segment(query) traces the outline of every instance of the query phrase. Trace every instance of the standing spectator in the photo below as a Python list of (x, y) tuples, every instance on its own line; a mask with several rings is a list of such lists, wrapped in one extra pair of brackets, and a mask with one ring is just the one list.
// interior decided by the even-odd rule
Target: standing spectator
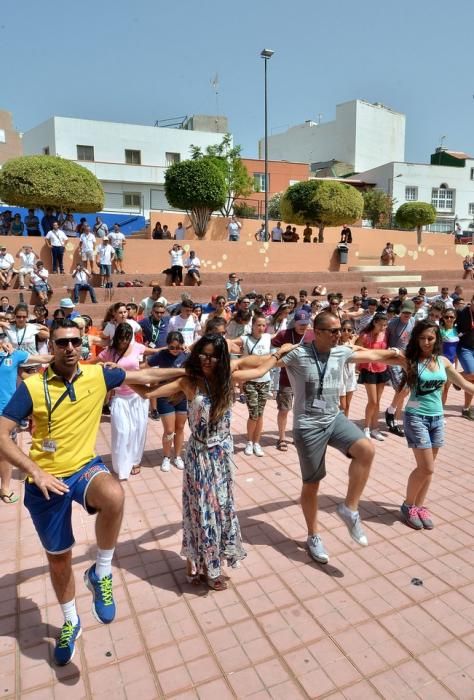
[(449, 287), (443, 286), (441, 289), (441, 293), (432, 297), (428, 298), (428, 303), (431, 304), (435, 302), (442, 302), (445, 308), (453, 308), (453, 301), (449, 293)]
[[(458, 312), (456, 325), (460, 338), (457, 349), (457, 354), (459, 362), (463, 370), (463, 377), (469, 382), (474, 383), (474, 294), (470, 302), (462, 311)], [(474, 420), (474, 413), (471, 406), (472, 402), (472, 396), (466, 393), (464, 407), (462, 411), (462, 416), (469, 420)]]
[(275, 311), (277, 307), (273, 301), (273, 297), (272, 293), (267, 292), (264, 296), (264, 302), (260, 307), (259, 312), (263, 314), (266, 317), (270, 317)]
[(460, 223), (456, 223), (454, 233), (454, 243), (459, 245), (462, 241), (463, 232)]
[(11, 210), (7, 210), (0, 214), (0, 235), (8, 235), (10, 228), (12, 217)]
[(360, 288), (361, 306), (365, 311), (368, 307), (368, 303), (369, 299), (368, 287), (364, 286)]
[(123, 267), (124, 252), (124, 248), (126, 244), (126, 239), (125, 235), (121, 232), (119, 224), (115, 223), (112, 232), (109, 233), (108, 237), (114, 251), (114, 261), (116, 268), (117, 273), (125, 274)]
[(46, 208), (45, 213), (41, 221), (41, 226), (43, 230), (44, 238), (47, 234), (53, 228), (53, 224), (58, 222), (57, 216), (53, 214), (52, 208)]
[(281, 227), (281, 223), (282, 222), (278, 221), (276, 226), (272, 229), (271, 234), (271, 238), (272, 242), (282, 242), (283, 231)]
[[(400, 437), (404, 437), (404, 432), (402, 426), (402, 411), (403, 405), (408, 394), (408, 390), (405, 384), (402, 369), (399, 365), (388, 367), (391, 385), (394, 391), (391, 403), (387, 408), (385, 412), (385, 419), (389, 432)], [(388, 324), (386, 333), (387, 347), (394, 348), (404, 351), (408, 344), (416, 322), (415, 315), (415, 305), (412, 301), (407, 301), (401, 306), (400, 315), (391, 319)]]
[(3, 296), (1, 297), (0, 298), (0, 313), (3, 314), (9, 314), (13, 312), (14, 311), (14, 307), (9, 303), (9, 299), (7, 296)]
[(175, 230), (174, 235), (174, 239), (177, 241), (184, 240), (185, 238), (186, 231), (184, 227), (182, 222), (178, 222), (177, 227)]
[(22, 236), (25, 228), (24, 223), (22, 222), (20, 214), (16, 213), (13, 218), (10, 225), (9, 235), (18, 236)]
[(73, 300), (76, 305), (79, 301), (79, 292), (84, 291), (89, 292), (92, 303), (97, 303), (95, 291), (90, 282), (91, 273), (80, 262), (76, 267), (72, 274), (74, 283)]
[(165, 308), (168, 304), (168, 300), (162, 295), (162, 288), (158, 285), (153, 285), (151, 295), (141, 300), (139, 308), (139, 313), (145, 317), (149, 317), (156, 302), (160, 302)]
[(50, 287), (48, 281), (49, 273), (41, 260), (38, 260), (35, 268), (30, 275), (30, 281), (33, 286), (33, 290), (38, 296), (40, 303), (46, 305), (48, 302), (50, 291)]
[(94, 234), (92, 233), (88, 224), (84, 224), (79, 239), (79, 246), (81, 259), (87, 269), (87, 264), (89, 261), (90, 267), (90, 272), (94, 273), (94, 261), (96, 238)]
[(407, 296), (407, 289), (401, 286), (398, 291), (398, 296), (393, 299), (390, 305), (394, 311), (397, 316), (400, 312), (401, 308), (405, 301), (408, 301)]
[(84, 231), (87, 224), (87, 220), (86, 217), (81, 217), (79, 223), (76, 228), (76, 233), (79, 238)]
[(52, 270), (53, 274), (57, 273), (59, 268), (60, 274), (64, 274), (64, 265), (63, 261), (65, 248), (64, 247), (67, 240), (66, 234), (59, 228), (59, 224), (55, 221), (52, 226), (52, 229), (46, 234), (45, 238), (49, 247), (50, 247), (52, 256)]
[[(389, 377), (386, 364), (378, 362), (359, 363), (360, 368), (358, 383), (364, 385), (367, 393), (367, 402), (365, 412), (365, 422), (364, 433), (366, 438), (381, 441), (385, 440), (382, 434), (378, 429), (378, 417), (380, 409), (380, 402), (383, 391)], [(387, 325), (386, 315), (376, 313), (371, 321), (358, 337), (355, 344), (367, 349), (387, 349), (386, 329)]]
[(190, 299), (184, 299), (181, 304), (181, 309), (180, 314), (170, 318), (168, 326), (169, 331), (178, 331), (182, 333), (185, 346), (189, 347), (196, 341), (201, 332), (201, 325), (200, 323), (193, 314), (193, 301)]
[(158, 221), (157, 221), (154, 228), (152, 232), (152, 239), (157, 240), (162, 240), (163, 238), (163, 230), (160, 222)]
[(341, 234), (340, 243), (352, 244), (352, 236), (351, 229), (345, 224), (343, 224), (343, 229), (342, 227)]
[(474, 256), (466, 255), (463, 261), (463, 279), (474, 279)]
[(240, 284), (242, 281), (242, 279), (237, 277), (236, 273), (230, 273), (226, 285), (227, 301), (234, 302), (238, 300), (238, 298), (242, 296), (242, 290)]
[(183, 269), (183, 257), (184, 251), (181, 245), (177, 243), (175, 243), (169, 252), (170, 258), (171, 272), (171, 276), (172, 286), (183, 286), (183, 277), (182, 273)]
[[(345, 363), (343, 367), (343, 371), (340, 389), (340, 407), (346, 417), (349, 417), (349, 412), (353, 394), (357, 388), (357, 380), (354, 363)], [(352, 347), (353, 339), (355, 334), (353, 323), (351, 319), (347, 319), (341, 322), (341, 335), (338, 344)]]
[(200, 273), (200, 268), (201, 264), (200, 260), (196, 255), (195, 251), (191, 250), (188, 257), (184, 261), (184, 266), (190, 279), (194, 282), (199, 286), (202, 284)]
[(162, 236), (163, 240), (171, 240), (172, 238), (172, 236), (168, 226), (166, 224), (164, 225), (163, 226), (163, 232)]
[(227, 226), (228, 236), (228, 241), (240, 241), (240, 233), (242, 225), (236, 218), (233, 214)]
[(16, 257), (20, 260), (20, 267), (18, 271), (20, 289), (25, 289), (25, 278), (26, 276), (30, 277), (35, 267), (37, 257), (33, 250), (31, 245), (27, 244), (17, 253)]
[(76, 223), (74, 219), (72, 214), (68, 213), (65, 218), (64, 222), (62, 224), (62, 229), (68, 238), (75, 238), (77, 234), (76, 230), (77, 228)]
[(299, 299), (298, 303), (296, 307), (296, 310), (300, 310), (301, 308), (305, 308), (305, 310), (309, 310), (305, 307), (309, 306), (308, 294), (307, 290), (303, 289), (299, 291)]
[(15, 275), (14, 266), (14, 259), (12, 255), (8, 253), (5, 246), (0, 246), (0, 283), (3, 289), (9, 289), (14, 273)]
[(287, 225), (285, 230), (282, 234), (282, 241), (285, 242), (294, 242), (293, 234), (291, 225)]
[(310, 243), (312, 239), (312, 229), (310, 226), (309, 222), (307, 222), (305, 227), (303, 231), (303, 242), (307, 242)]
[(102, 220), (98, 215), (93, 228), (94, 235), (95, 233), (96, 238), (101, 239), (108, 237), (108, 231), (109, 233), (108, 227)]
[(260, 227), (255, 234), (255, 237), (256, 241), (265, 241), (267, 240), (266, 236), (265, 223), (261, 223)]
[(37, 237), (41, 236), (39, 218), (35, 214), (35, 209), (29, 209), (27, 214), (24, 219), (24, 223), (27, 231), (27, 236), (33, 236)]
[(224, 296), (218, 295), (215, 301), (216, 306), (216, 310), (208, 314), (206, 321), (217, 318), (221, 318), (225, 320), (226, 326), (231, 317), (231, 312), (229, 307)]
[(115, 257), (113, 249), (109, 242), (108, 237), (104, 237), (101, 241), (97, 249), (97, 263), (100, 269), (101, 287), (105, 287), (109, 284), (112, 271), (112, 263)]
[(292, 238), (291, 242), (298, 242), (299, 240), (299, 235), (295, 226), (293, 226), (292, 229)]

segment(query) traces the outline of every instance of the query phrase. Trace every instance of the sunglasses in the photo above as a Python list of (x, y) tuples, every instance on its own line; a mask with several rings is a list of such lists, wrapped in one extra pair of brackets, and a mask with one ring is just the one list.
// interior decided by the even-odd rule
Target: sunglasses
[(342, 333), (346, 333), (353, 334), (356, 332), (351, 328), (342, 328), (341, 331)]
[(203, 353), (198, 355), (200, 361), (203, 362), (209, 361), (213, 364), (217, 363), (218, 362), (218, 358), (212, 355), (206, 354)]
[(342, 329), (340, 327), (338, 328), (331, 329), (327, 328), (320, 328), (317, 330), (324, 331), (331, 333), (333, 335), (337, 335), (341, 333), (342, 331)]
[(457, 318), (453, 315), (447, 315), (443, 317), (446, 319), (453, 319)]
[(26, 319), (29, 318), (25, 315), (15, 315), (15, 318), (18, 319)]
[(53, 341), (56, 345), (62, 349), (66, 349), (70, 344), (75, 348), (79, 348), (82, 344), (82, 339), (79, 337), (74, 337), (72, 338), (62, 338), (54, 340)]

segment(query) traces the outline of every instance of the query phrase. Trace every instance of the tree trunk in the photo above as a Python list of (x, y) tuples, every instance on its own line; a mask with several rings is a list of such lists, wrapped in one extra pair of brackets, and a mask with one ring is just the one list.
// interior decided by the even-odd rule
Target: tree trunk
[(196, 235), (198, 239), (203, 239), (205, 236), (210, 218), (212, 212), (207, 208), (196, 208), (188, 212), (190, 218)]
[(417, 226), (417, 244), (420, 245), (421, 245), (422, 241), (422, 226)]
[(324, 243), (324, 230), (325, 226), (324, 225), (320, 225), (319, 227), (318, 225), (318, 242), (320, 243)]

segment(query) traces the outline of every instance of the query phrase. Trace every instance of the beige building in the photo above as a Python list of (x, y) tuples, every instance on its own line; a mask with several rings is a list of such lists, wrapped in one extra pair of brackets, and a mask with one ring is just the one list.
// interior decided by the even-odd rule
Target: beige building
[(23, 147), (20, 133), (15, 130), (11, 113), (4, 110), (0, 110), (0, 166), (8, 160), (15, 157), (23, 155)]

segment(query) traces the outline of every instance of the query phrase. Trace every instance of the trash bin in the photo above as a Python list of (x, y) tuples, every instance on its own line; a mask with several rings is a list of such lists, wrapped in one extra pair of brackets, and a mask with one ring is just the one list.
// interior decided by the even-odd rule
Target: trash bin
[(340, 243), (337, 247), (339, 258), (339, 263), (342, 264), (347, 264), (348, 262), (348, 257), (349, 247), (344, 243)]

